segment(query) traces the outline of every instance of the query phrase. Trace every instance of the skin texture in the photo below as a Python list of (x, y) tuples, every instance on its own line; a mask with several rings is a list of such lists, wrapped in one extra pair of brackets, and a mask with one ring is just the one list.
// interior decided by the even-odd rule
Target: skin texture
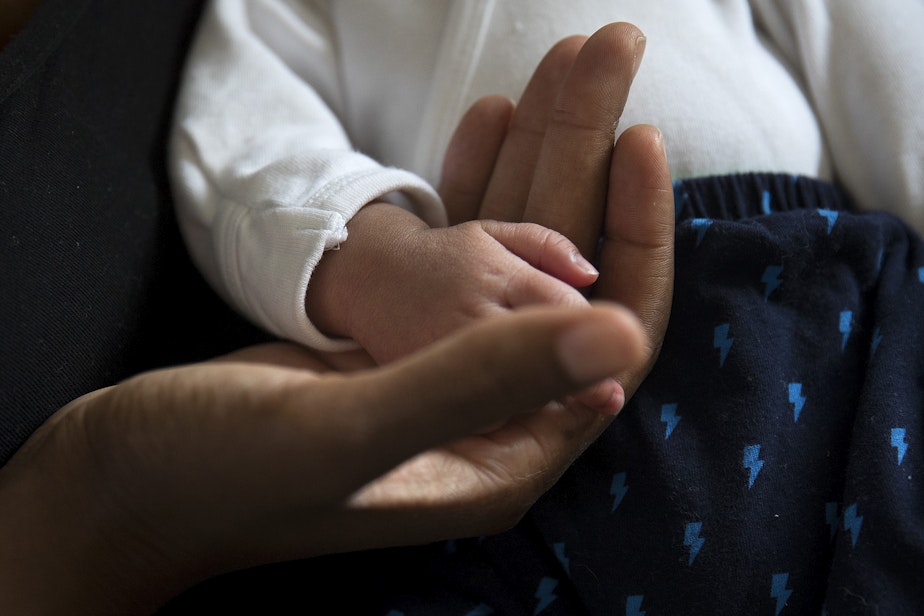
[[(71, 402), (42, 426), (0, 472), (0, 596), (10, 613), (124, 614), (148, 613), (187, 587), (218, 573), (256, 564), (362, 548), (412, 544), (496, 532), (513, 525), (609, 423), (576, 394), (613, 375), (630, 396), (655, 359), (670, 312), (673, 196), (659, 132), (647, 126), (629, 130), (612, 148), (612, 131), (627, 95), (640, 34), (633, 26), (615, 23), (585, 41), (574, 39), (555, 47), (536, 73), (547, 85), (516, 108), (486, 98), (467, 115), (449, 149), (443, 193), (457, 220), (492, 209), (500, 219), (550, 225), (580, 245), (606, 222), (600, 276), (591, 295), (606, 301), (589, 305), (528, 307), (487, 317), (386, 366), (377, 367), (367, 354), (322, 355), (286, 343), (250, 348), (210, 362), (150, 372)], [(540, 139), (515, 140), (517, 123), (533, 117), (548, 118), (533, 126)], [(574, 185), (565, 193), (531, 187), (551, 173)], [(493, 200), (491, 185), (508, 186), (526, 201)], [(526, 177), (508, 161), (536, 161)], [(586, 91), (586, 84), (603, 80), (608, 87)], [(559, 207), (578, 214), (560, 216)], [(491, 121), (472, 124), (480, 115)]]

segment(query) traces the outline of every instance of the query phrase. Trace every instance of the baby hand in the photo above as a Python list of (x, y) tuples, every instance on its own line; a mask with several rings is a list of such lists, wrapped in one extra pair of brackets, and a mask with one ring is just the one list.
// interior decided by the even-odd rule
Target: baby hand
[(309, 316), (318, 327), (330, 335), (354, 338), (379, 364), (402, 357), (478, 319), (518, 307), (539, 304), (580, 306), (588, 303), (576, 288), (593, 284), (598, 273), (570, 241), (558, 233), (535, 224), (475, 221), (446, 228), (431, 228), (409, 212), (384, 202), (365, 206), (349, 223), (349, 237), (339, 251), (327, 253), (310, 281), (306, 304)]

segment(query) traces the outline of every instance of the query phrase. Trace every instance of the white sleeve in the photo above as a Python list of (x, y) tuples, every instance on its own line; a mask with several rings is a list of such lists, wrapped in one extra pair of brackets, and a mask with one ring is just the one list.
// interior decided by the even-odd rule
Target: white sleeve
[(365, 203), (400, 190), (424, 219), (434, 225), (445, 224), (445, 215), (436, 192), (420, 177), (402, 170), (385, 167), (354, 150), (333, 109), (339, 96), (335, 53), (323, 11), (285, 0), (213, 0), (204, 13), (185, 70), (171, 137), (170, 169), (181, 227), (191, 254), (207, 279), (239, 311), (274, 334), (324, 350), (352, 348), (353, 342), (327, 338), (308, 321), (303, 302), (311, 274), (325, 250), (334, 248), (347, 239), (346, 223)]
[(917, 0), (751, 0), (757, 19), (785, 56), (801, 74), (825, 133), (837, 176), (860, 206), (866, 209), (884, 209), (898, 215), (920, 233), (924, 233), (924, 35), (924, 2)]

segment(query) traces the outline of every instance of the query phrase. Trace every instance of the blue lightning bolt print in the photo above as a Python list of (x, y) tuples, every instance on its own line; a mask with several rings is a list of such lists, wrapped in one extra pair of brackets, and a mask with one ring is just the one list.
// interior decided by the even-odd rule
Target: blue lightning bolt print
[(783, 270), (783, 267), (779, 265), (770, 265), (765, 270), (760, 281), (765, 284), (765, 302), (768, 301), (769, 296), (779, 287), (782, 281), (779, 277)]
[(729, 336), (730, 323), (726, 323), (716, 327), (714, 331), (714, 348), (719, 349), (720, 351), (720, 367), (724, 366), (725, 361), (729, 351), (735, 339)]
[(830, 541), (833, 541), (840, 523), (839, 504), (835, 502), (826, 502), (826, 522), (829, 526), (830, 530)]
[(644, 599), (644, 595), (635, 595), (627, 597), (625, 616), (645, 616), (646, 612), (641, 610), (641, 606)]
[(792, 590), (787, 589), (789, 573), (781, 573), (772, 575), (772, 581), (770, 597), (776, 600), (776, 610), (775, 614), (778, 616), (792, 594)]
[(793, 405), (794, 417), (794, 422), (798, 422), (801, 413), (807, 399), (802, 394), (802, 383), (791, 383), (788, 385), (789, 397), (789, 402)]
[(881, 332), (879, 327), (876, 327), (873, 334), (870, 347), (870, 354), (874, 355), (878, 349), (883, 339)]
[(908, 445), (905, 440), (906, 434), (906, 430), (903, 428), (891, 428), (891, 446), (897, 449), (897, 463), (900, 467), (908, 447)]
[(693, 229), (696, 230), (696, 241), (695, 246), (699, 247), (703, 240), (708, 229), (712, 226), (713, 222), (711, 219), (700, 218), (696, 218), (691, 221)]
[(490, 616), (495, 611), (490, 607), (482, 603), (478, 605), (472, 610), (464, 616)]
[(543, 577), (540, 581), (538, 588), (534, 596), (539, 601), (533, 613), (534, 616), (540, 613), (554, 601), (558, 597), (553, 592), (558, 583), (556, 579), (547, 577)]
[(762, 202), (761, 206), (762, 212), (766, 215), (771, 214), (771, 195), (769, 191), (765, 190), (762, 193)]
[(840, 316), (839, 330), (843, 335), (841, 348), (842, 352), (845, 348), (852, 331), (852, 325), (853, 315), (852, 311), (847, 310), (841, 312)]
[(675, 403), (661, 405), (661, 412), (660, 421), (666, 424), (665, 434), (664, 439), (667, 440), (682, 418), (676, 415), (676, 412), (678, 405)]
[(693, 562), (703, 546), (705, 539), (700, 536), (702, 526), (701, 522), (686, 523), (684, 537), (684, 544), (690, 551), (688, 566), (692, 566)]
[(562, 565), (565, 572), (570, 574), (570, 559), (566, 556), (565, 551), (565, 543), (555, 543), (553, 546), (554, 554), (555, 552), (556, 557)]
[(742, 467), (749, 470), (749, 489), (753, 486), (754, 482), (764, 465), (764, 461), (759, 459), (761, 446), (759, 445), (750, 445), (744, 448)]
[(827, 219), (828, 224), (827, 227), (827, 232), (829, 236), (831, 234), (837, 221), (839, 217), (839, 212), (825, 209), (819, 209), (818, 214)]
[(626, 484), (626, 473), (624, 472), (614, 474), (610, 490), (610, 493), (614, 498), (611, 512), (614, 512), (619, 506), (628, 491), (628, 487)]
[(918, 273), (919, 281), (924, 284), (924, 267), (920, 267), (922, 268), (919, 268)]
[(843, 518), (843, 529), (851, 533), (852, 544), (855, 548), (863, 521), (863, 516), (857, 516), (857, 505), (856, 503), (844, 509)]

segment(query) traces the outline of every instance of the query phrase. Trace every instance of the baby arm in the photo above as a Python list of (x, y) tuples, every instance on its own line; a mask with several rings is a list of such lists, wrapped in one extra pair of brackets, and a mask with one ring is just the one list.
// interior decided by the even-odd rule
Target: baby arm
[[(260, 11), (244, 0), (224, 0), (207, 4), (188, 59), (177, 103), (170, 145), (170, 171), (178, 217), (191, 256), (211, 285), (238, 311), (273, 334), (324, 351), (354, 349), (355, 342), (323, 336), (305, 314), (306, 286), (324, 252), (346, 241), (346, 224), (363, 206), (398, 189), (410, 199), (421, 218), (436, 226), (446, 221), (437, 195), (428, 183), (408, 171), (386, 167), (355, 150), (340, 119), (336, 47), (323, 15), (310, 11), (289, 14), (290, 4), (279, 1), (260, 3)], [(313, 40), (310, 49), (295, 43)]]
[(349, 237), (338, 250), (326, 252), (309, 283), (305, 306), (310, 319), (324, 334), (355, 339), (380, 363), (402, 357), (475, 320), (529, 304), (582, 305), (587, 302), (576, 289), (594, 283), (598, 273), (566, 237), (538, 225), (475, 221), (446, 228), (432, 228), (408, 211), (386, 203), (373, 203), (361, 209), (348, 225)]

